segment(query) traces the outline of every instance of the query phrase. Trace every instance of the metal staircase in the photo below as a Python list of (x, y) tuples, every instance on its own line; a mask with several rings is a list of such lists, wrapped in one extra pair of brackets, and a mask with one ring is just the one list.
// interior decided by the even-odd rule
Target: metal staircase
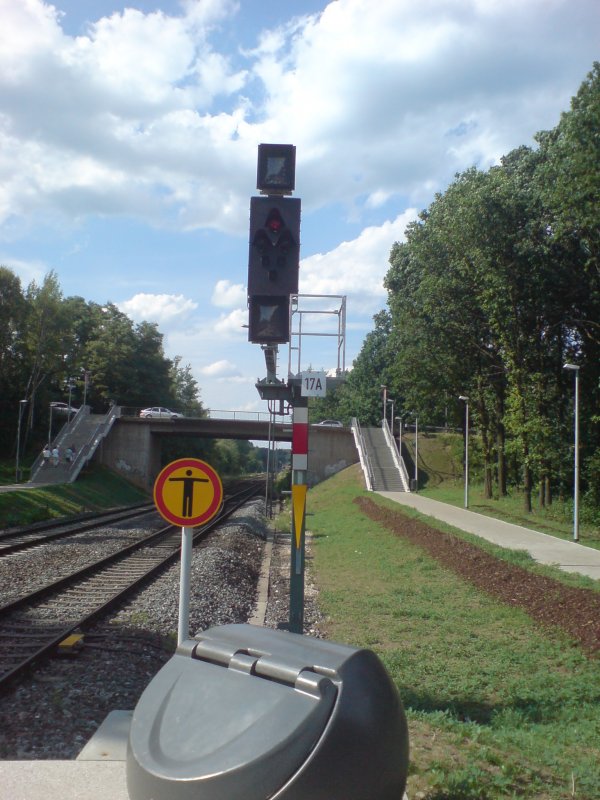
[(357, 442), (367, 486), (371, 491), (399, 491), (410, 492), (408, 477), (404, 463), (398, 452), (385, 420), (382, 428), (375, 427), (361, 428), (357, 424), (357, 428), (361, 440)]
[[(60, 452), (59, 464), (55, 466), (51, 463), (45, 463), (42, 455), (38, 456), (31, 469), (31, 475), (29, 483), (42, 484), (57, 484), (74, 482), (85, 465), (92, 457), (98, 446), (120, 414), (120, 407), (114, 405), (107, 414), (92, 414), (89, 406), (83, 406), (71, 420), (63, 426), (58, 435), (52, 443), (52, 447), (58, 447)], [(69, 463), (65, 459), (65, 451), (70, 447), (74, 452), (73, 460)]]

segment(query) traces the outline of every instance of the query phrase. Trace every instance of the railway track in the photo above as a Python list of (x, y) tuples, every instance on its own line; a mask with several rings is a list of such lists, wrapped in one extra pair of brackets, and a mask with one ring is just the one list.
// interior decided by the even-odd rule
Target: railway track
[(8, 555), (25, 549), (43, 544), (71, 535), (91, 530), (107, 525), (139, 517), (155, 511), (155, 506), (150, 502), (122, 509), (115, 509), (104, 512), (83, 515), (65, 520), (54, 520), (17, 528), (6, 529), (0, 531), (0, 557)]
[[(119, 606), (129, 595), (179, 557), (181, 538), (180, 528), (167, 526), (99, 561), (0, 607), (0, 692), (55, 653), (58, 646), (72, 635), (83, 631), (100, 617)], [(221, 511), (214, 520), (194, 532), (194, 545), (248, 500), (262, 490), (262, 484), (256, 483), (226, 497)]]

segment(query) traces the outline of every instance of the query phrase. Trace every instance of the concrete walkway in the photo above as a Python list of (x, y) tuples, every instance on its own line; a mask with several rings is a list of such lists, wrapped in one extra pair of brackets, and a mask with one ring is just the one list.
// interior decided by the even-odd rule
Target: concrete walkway
[(447, 523), (459, 529), (481, 537), (499, 546), (515, 550), (525, 550), (540, 564), (557, 567), (563, 571), (578, 573), (600, 581), (600, 550), (588, 547), (582, 544), (562, 539), (444, 503), (413, 493), (379, 491), (378, 494), (406, 506), (413, 508), (421, 513)]

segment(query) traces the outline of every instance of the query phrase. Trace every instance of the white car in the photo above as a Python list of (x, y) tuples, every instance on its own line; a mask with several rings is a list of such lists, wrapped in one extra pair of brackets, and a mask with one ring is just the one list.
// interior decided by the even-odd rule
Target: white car
[(165, 418), (173, 420), (183, 418), (183, 414), (176, 412), (164, 407), (151, 407), (140, 410), (140, 417), (149, 419), (154, 418)]
[(63, 402), (51, 402), (50, 405), (52, 409), (53, 413), (61, 415), (74, 415), (79, 410), (78, 408)]
[(343, 425), (341, 421), (337, 420), (324, 420), (316, 424), (317, 426), (330, 427), (343, 427)]

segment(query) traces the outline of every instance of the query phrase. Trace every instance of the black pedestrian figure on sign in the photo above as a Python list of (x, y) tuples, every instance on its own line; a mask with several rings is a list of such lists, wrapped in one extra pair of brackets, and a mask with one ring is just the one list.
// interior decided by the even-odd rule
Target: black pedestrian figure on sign
[(208, 478), (197, 478), (191, 477), (193, 473), (191, 469), (187, 469), (186, 472), (186, 477), (176, 478), (168, 478), (169, 482), (183, 482), (183, 492), (182, 517), (192, 517), (193, 513), (193, 501), (194, 483), (199, 482), (210, 482)]

